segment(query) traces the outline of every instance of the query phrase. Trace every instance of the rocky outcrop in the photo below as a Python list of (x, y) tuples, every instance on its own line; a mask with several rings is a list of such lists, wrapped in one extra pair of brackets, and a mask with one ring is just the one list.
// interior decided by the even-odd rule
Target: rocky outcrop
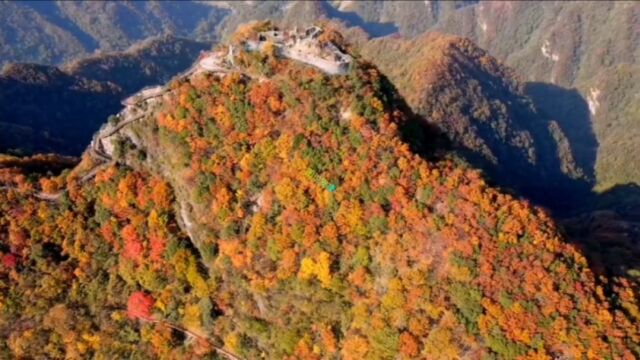
[(311, 27), (302, 32), (295, 29), (291, 31), (285, 31), (275, 30), (258, 33), (255, 39), (250, 39), (245, 42), (245, 48), (250, 51), (259, 50), (263, 50), (270, 45), (275, 47), (278, 55), (314, 66), (331, 75), (341, 75), (347, 73), (352, 60), (351, 56), (343, 52), (334, 44), (330, 42), (323, 42), (318, 39), (324, 30), (318, 27)]

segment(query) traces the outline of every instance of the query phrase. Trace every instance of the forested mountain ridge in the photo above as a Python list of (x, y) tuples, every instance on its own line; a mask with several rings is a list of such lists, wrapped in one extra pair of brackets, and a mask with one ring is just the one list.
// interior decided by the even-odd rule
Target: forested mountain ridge
[[(555, 220), (565, 228), (568, 240), (578, 245), (590, 260), (596, 273), (625, 277), (638, 286), (640, 282), (640, 215), (636, 210), (640, 202), (640, 191), (634, 183), (617, 186), (608, 191), (600, 192), (593, 188), (597, 183), (595, 164), (596, 151), (585, 149), (584, 145), (597, 143), (596, 136), (588, 131), (590, 126), (587, 122), (571, 123), (571, 119), (585, 119), (589, 111), (589, 104), (575, 91), (544, 83), (524, 84), (520, 76), (467, 39), (438, 33), (429, 33), (412, 39), (383, 38), (364, 41), (360, 40), (359, 48), (363, 56), (375, 62), (401, 93), (423, 122), (432, 125), (450, 139), (454, 151), (475, 167), (481, 169), (492, 185), (527, 199), (550, 210)], [(568, 105), (561, 102), (570, 98), (574, 117), (555, 117), (545, 109), (552, 104), (556, 115)], [(629, 163), (628, 171), (633, 173), (638, 167)], [(405, 60), (401, 63), (395, 61), (400, 55)], [(549, 99), (540, 99), (541, 95)]]
[(593, 169), (597, 191), (603, 191), (614, 186), (640, 182), (640, 167), (631, 165), (638, 156), (640, 131), (635, 95), (639, 93), (640, 53), (640, 3), (632, 1), (601, 2), (531, 1), (460, 2), (454, 3), (431, 1), (426, 3), (416, 2), (341, 1), (334, 3), (337, 8), (372, 23), (392, 24), (408, 39), (418, 38), (426, 31), (434, 31), (468, 38), (495, 57), (516, 70), (522, 80), (525, 94), (533, 98), (541, 111), (560, 125), (575, 148), (577, 163)]
[[(435, 31), (467, 37), (494, 56), (515, 69), (521, 77), (525, 94), (534, 99), (540, 112), (560, 126), (567, 140), (572, 144), (576, 163), (595, 177), (596, 190), (604, 191), (614, 186), (640, 182), (640, 168), (629, 165), (640, 156), (636, 140), (640, 135), (635, 94), (640, 93), (638, 75), (640, 4), (632, 1), (600, 2), (576, 2), (554, 1), (539, 2), (415, 1), (371, 1), (265, 2), (243, 1), (219, 2), (193, 1), (175, 2), (79, 2), (51, 1), (47, 2), (2, 2), (2, 15), (7, 17), (0, 29), (0, 36), (5, 38), (0, 53), (0, 61), (37, 62), (56, 65), (100, 49), (107, 51), (124, 48), (149, 36), (169, 33), (198, 40), (218, 40), (230, 36), (240, 24), (253, 20), (273, 19), (289, 26), (310, 24), (321, 19), (341, 22), (348, 28), (361, 28), (372, 38), (388, 36), (418, 37), (428, 31)], [(41, 46), (52, 43), (56, 46)]]
[[(362, 55), (376, 63), (407, 101), (409, 106), (427, 123), (439, 129), (465, 157), (473, 165), (486, 171), (489, 176), (504, 188), (517, 189), (518, 193), (538, 203), (557, 209), (575, 208), (583, 196), (589, 192), (594, 182), (593, 168), (577, 162), (574, 157), (575, 150), (558, 122), (541, 112), (526, 94), (514, 71), (501, 63), (467, 39), (436, 33), (428, 33), (411, 40), (389, 38), (375, 39), (365, 42), (361, 47)], [(395, 60), (400, 53), (405, 60), (400, 64)], [(561, 198), (553, 194), (564, 193)]]
[(130, 94), (146, 86), (162, 83), (189, 66), (202, 51), (208, 49), (211, 45), (166, 35), (146, 40), (125, 51), (99, 55), (75, 61), (60, 67), (30, 64), (7, 64), (0, 74), (0, 151), (19, 153), (52, 152), (78, 156), (86, 147), (92, 135), (107, 118), (119, 110), (121, 100)]
[[(638, 156), (636, 143), (639, 135), (637, 103), (633, 98), (640, 91), (638, 87), (640, 70), (640, 4), (632, 1), (607, 2), (489, 2), (466, 8), (440, 22), (434, 29), (467, 37), (518, 71), (525, 80), (533, 82), (526, 92), (537, 100), (547, 113), (573, 131), (568, 134), (570, 140), (581, 146), (582, 161), (593, 163), (598, 191), (614, 186), (640, 182), (640, 168), (630, 165)], [(553, 91), (547, 88), (540, 89), (535, 87), (540, 82), (553, 84), (561, 89), (578, 91), (582, 99), (564, 91)], [(588, 106), (583, 110), (581, 104), (586, 102)]]
[(96, 81), (111, 82), (122, 88), (123, 92), (127, 95), (137, 91), (150, 84), (166, 83), (174, 75), (186, 69), (202, 51), (209, 50), (213, 44), (209, 42), (200, 42), (168, 35), (148, 38), (136, 44), (124, 51), (108, 53), (97, 56), (92, 56), (76, 60), (64, 64), (60, 67), (64, 72), (78, 76), (82, 76)]
[[(0, 330), (5, 335), (0, 348), (7, 356), (68, 358), (137, 356), (141, 358), (206, 356), (222, 348), (234, 358), (370, 359), (483, 357), (500, 359), (631, 358), (640, 355), (638, 294), (624, 279), (596, 279), (583, 255), (566, 242), (546, 212), (487, 186), (480, 173), (449, 160), (425, 160), (402, 137), (413, 118), (394, 100), (401, 98), (376, 68), (352, 52), (336, 32), (326, 31), (316, 40), (321, 49), (337, 49), (355, 56), (348, 74), (332, 76), (301, 62), (283, 58), (280, 44), (266, 43), (256, 51), (248, 51), (247, 41), (256, 41), (258, 31), (273, 29), (266, 23), (239, 31), (230, 44), (237, 50), (219, 61), (219, 70), (197, 72), (169, 83), (165, 93), (133, 105), (145, 115), (115, 133), (110, 153), (114, 160), (87, 182), (78, 181), (98, 160), (89, 152), (77, 168), (56, 178), (40, 179), (17, 173), (3, 177), (0, 226), (2, 244)], [(37, 191), (54, 192), (64, 190), (58, 201), (41, 201), (31, 195)], [(217, 54), (229, 53), (223, 44)]]

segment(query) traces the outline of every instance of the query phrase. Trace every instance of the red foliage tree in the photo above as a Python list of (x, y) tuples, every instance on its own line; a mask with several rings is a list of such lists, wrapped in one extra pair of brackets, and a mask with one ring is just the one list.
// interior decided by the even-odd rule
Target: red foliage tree
[(10, 253), (3, 256), (2, 257), (2, 265), (6, 268), (15, 268), (17, 265), (17, 259), (15, 255)]
[(155, 234), (150, 236), (150, 258), (156, 262), (161, 260), (165, 250), (166, 246), (166, 242), (164, 238), (159, 235)]
[(151, 310), (155, 301), (151, 296), (141, 291), (137, 291), (132, 294), (129, 298), (127, 306), (127, 313), (129, 318), (132, 319), (151, 320)]
[(123, 228), (122, 232), (122, 236), (124, 240), (124, 250), (123, 257), (139, 262), (143, 261), (142, 260), (142, 255), (144, 248), (141, 240), (137, 234), (134, 226), (130, 224)]

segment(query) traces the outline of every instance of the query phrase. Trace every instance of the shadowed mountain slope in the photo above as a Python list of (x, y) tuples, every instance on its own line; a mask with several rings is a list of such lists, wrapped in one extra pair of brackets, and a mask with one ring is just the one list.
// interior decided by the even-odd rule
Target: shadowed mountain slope
[[(430, 124), (441, 130), (472, 164), (485, 170), (494, 181), (504, 187), (517, 189), (519, 193), (539, 203), (556, 209), (574, 207), (583, 195), (589, 192), (593, 179), (594, 158), (576, 162), (573, 138), (568, 136), (566, 130), (571, 128), (545, 112), (538, 109), (525, 92), (512, 70), (504, 66), (469, 40), (435, 33), (429, 33), (415, 39), (407, 40), (390, 38), (371, 40), (362, 45), (362, 54), (376, 63), (395, 85), (413, 110)], [(587, 132), (589, 128), (587, 122), (580, 125), (580, 131)], [(575, 118), (586, 114), (576, 111)], [(402, 64), (396, 61), (400, 55), (403, 59)], [(582, 111), (588, 111), (583, 100)], [(556, 194), (563, 194), (561, 199)]]
[(11, 64), (6, 66), (0, 74), (0, 125), (3, 130), (0, 135), (0, 151), (49, 152), (78, 155), (86, 148), (93, 133), (111, 115), (117, 112), (123, 98), (145, 86), (166, 82), (172, 76), (188, 67), (202, 50), (208, 49), (209, 45), (170, 36), (164, 36), (146, 41), (124, 52), (101, 55), (76, 61), (60, 68), (29, 64)]
[[(317, 16), (340, 20), (340, 16), (329, 16), (329, 13), (344, 13), (358, 18), (365, 32), (368, 26), (397, 26), (399, 34), (412, 38), (419, 37), (426, 31), (436, 31), (468, 38), (495, 57), (516, 70), (526, 90), (533, 89), (532, 97), (537, 101), (536, 107), (556, 122), (573, 144), (574, 159), (579, 166), (593, 175), (597, 190), (602, 191), (617, 184), (640, 183), (640, 167), (633, 164), (640, 150), (635, 141), (640, 130), (637, 108), (640, 79), (639, 57), (640, 53), (640, 3), (632, 1), (603, 2), (529, 1), (442, 2), (396, 1), (392, 2), (372, 1), (333, 1), (323, 3), (334, 8)], [(535, 90), (536, 86), (544, 83), (550, 85), (545, 97)], [(558, 98), (549, 95), (565, 93), (560, 109)], [(355, 22), (344, 21), (346, 26), (359, 25)], [(372, 31), (369, 36), (378, 36)], [(526, 82), (533, 82), (530, 88)]]

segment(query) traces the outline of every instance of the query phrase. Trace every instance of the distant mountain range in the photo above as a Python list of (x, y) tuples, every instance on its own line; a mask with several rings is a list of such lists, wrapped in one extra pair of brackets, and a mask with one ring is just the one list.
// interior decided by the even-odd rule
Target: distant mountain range
[[(640, 147), (636, 144), (640, 136), (640, 113), (638, 109), (640, 89), (640, 4), (636, 2), (615, 2), (489, 2), (462, 9), (440, 21), (436, 30), (468, 37), (495, 56), (514, 68), (526, 83), (525, 92), (537, 101), (539, 108), (561, 124), (574, 148), (574, 154), (579, 164), (593, 169), (599, 190), (615, 185), (640, 181), (640, 166), (632, 166), (640, 154)], [(544, 84), (554, 84), (555, 91)]]
[(213, 29), (230, 10), (211, 6), (192, 1), (161, 1), (153, 2), (131, 1), (31, 1), (19, 2), (5, 1), (1, 3), (0, 22), (0, 65), (9, 62), (33, 62), (50, 65), (57, 65), (98, 52), (110, 52), (124, 50), (135, 43), (150, 37), (168, 34), (210, 42), (217, 37)]

